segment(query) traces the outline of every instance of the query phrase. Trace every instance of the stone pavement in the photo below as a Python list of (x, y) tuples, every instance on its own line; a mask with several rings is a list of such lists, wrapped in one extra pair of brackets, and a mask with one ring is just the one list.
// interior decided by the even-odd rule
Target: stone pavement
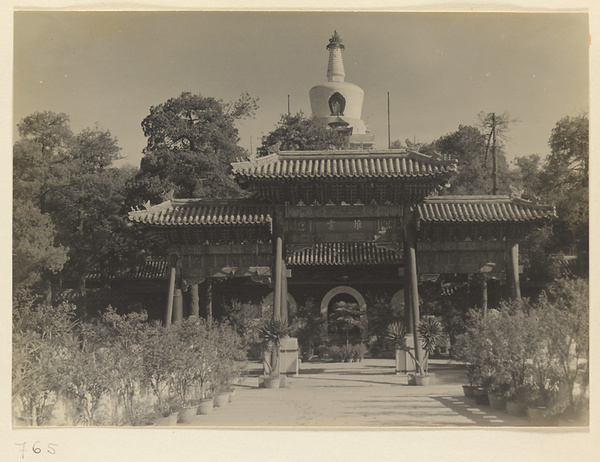
[(527, 418), (511, 416), (502, 411), (496, 411), (487, 406), (477, 406), (473, 399), (463, 397), (462, 386), (466, 377), (464, 369), (448, 360), (431, 360), (430, 372), (434, 374), (429, 386), (408, 386), (406, 375), (395, 375), (393, 359), (367, 359), (359, 363), (345, 363), (313, 362), (302, 364), (298, 376), (288, 376), (288, 388), (276, 389), (258, 388), (259, 364), (251, 364), (242, 384), (238, 386), (231, 403), (223, 408), (215, 408), (210, 415), (200, 415), (188, 426), (205, 427), (294, 427), (298, 428), (401, 427), (456, 427), (531, 426)]

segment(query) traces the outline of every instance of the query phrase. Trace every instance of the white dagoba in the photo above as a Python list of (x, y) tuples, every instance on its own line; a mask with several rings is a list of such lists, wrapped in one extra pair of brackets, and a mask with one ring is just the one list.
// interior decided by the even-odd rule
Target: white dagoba
[(356, 85), (345, 81), (345, 74), (342, 56), (344, 46), (339, 35), (336, 30), (326, 47), (329, 51), (329, 60), (327, 70), (327, 76), (328, 82), (315, 86), (310, 90), (309, 94), (313, 116), (324, 125), (328, 125), (333, 129), (341, 130), (349, 134), (351, 147), (361, 147), (370, 148), (374, 143), (374, 137), (369, 134), (366, 126), (361, 118), (362, 106), (364, 95), (364, 91)]

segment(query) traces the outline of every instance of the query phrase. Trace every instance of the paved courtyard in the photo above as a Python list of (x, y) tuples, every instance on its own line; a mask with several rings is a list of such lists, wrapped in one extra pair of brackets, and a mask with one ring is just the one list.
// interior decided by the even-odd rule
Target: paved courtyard
[(302, 364), (299, 375), (288, 377), (287, 388), (277, 389), (258, 388), (259, 363), (249, 365), (247, 377), (237, 389), (232, 402), (224, 408), (215, 408), (211, 414), (199, 416), (189, 426), (214, 427), (371, 427), (408, 427), (531, 426), (527, 418), (511, 416), (501, 411), (496, 411), (487, 406), (477, 406), (473, 399), (464, 398), (461, 386), (466, 377), (463, 369), (447, 360), (432, 360), (430, 370), (434, 375), (429, 386), (408, 386), (406, 375), (394, 375), (394, 362), (390, 359), (367, 359), (359, 363), (345, 363), (313, 362)]

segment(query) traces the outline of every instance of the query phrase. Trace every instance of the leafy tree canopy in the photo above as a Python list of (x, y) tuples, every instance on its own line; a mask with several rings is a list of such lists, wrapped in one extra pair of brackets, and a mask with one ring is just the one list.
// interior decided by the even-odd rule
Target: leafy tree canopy
[(574, 117), (566, 117), (558, 121), (549, 138), (550, 153), (544, 163), (537, 154), (518, 158), (514, 161), (520, 171), (521, 181), (527, 195), (537, 196), (556, 205), (558, 219), (549, 228), (541, 230), (531, 237), (530, 245), (523, 246), (530, 255), (531, 264), (538, 267), (540, 274), (546, 274), (546, 279), (554, 279), (557, 273), (556, 260), (552, 255), (561, 253), (578, 254), (579, 272), (584, 276), (587, 272), (587, 257), (589, 245), (589, 128), (587, 114)]
[(348, 144), (348, 140), (346, 136), (339, 132), (331, 129), (317, 122), (315, 118), (306, 118), (301, 110), (294, 115), (283, 115), (273, 131), (262, 138), (262, 145), (258, 152), (262, 155), (268, 154), (268, 148), (280, 142), (280, 149), (286, 151), (322, 150), (341, 149), (345, 148)]
[(574, 249), (582, 258), (581, 264), (587, 267), (587, 256), (589, 245), (589, 129), (588, 115), (584, 114), (576, 117), (566, 117), (560, 120), (552, 131), (549, 141), (551, 152), (540, 174), (540, 194), (548, 197), (555, 203), (559, 220), (558, 226), (562, 228), (565, 232), (562, 240), (564, 244), (572, 243)]
[(14, 187), (13, 254), (15, 269), (15, 285), (32, 286), (43, 276), (45, 291), (53, 274), (60, 271), (75, 278), (83, 278), (87, 270), (107, 260), (121, 261), (127, 249), (135, 248), (123, 236), (127, 233), (125, 223), (125, 184), (135, 173), (130, 169), (119, 169), (111, 167), (112, 162), (119, 158), (120, 148), (117, 141), (110, 132), (99, 127), (87, 128), (76, 135), (70, 130), (68, 115), (45, 111), (35, 113), (23, 119), (18, 125), (20, 138), (14, 145), (13, 171)]
[(139, 195), (135, 198), (138, 204), (148, 200), (158, 203), (171, 193), (174, 197), (201, 198), (229, 198), (242, 195), (241, 190), (229, 175), (230, 163), (245, 154), (244, 149), (238, 146), (239, 139), (235, 121), (247, 117), (254, 116), (257, 106), (257, 100), (245, 93), (235, 102), (227, 103), (212, 97), (207, 97), (185, 92), (178, 97), (170, 99), (164, 103), (150, 108), (150, 113), (142, 122), (142, 127), (147, 140), (140, 172), (132, 189)]
[[(458, 170), (450, 180), (450, 187), (446, 190), (447, 194), (469, 195), (484, 194), (491, 194), (493, 187), (491, 155), (486, 156), (488, 138), (489, 136), (481, 132), (479, 128), (471, 126), (460, 125), (457, 131), (441, 137), (422, 150), (425, 152), (433, 150), (438, 151), (458, 161)], [(498, 184), (499, 194), (508, 194), (513, 181), (502, 146), (498, 145), (496, 150), (498, 171)]]
[(39, 282), (44, 272), (59, 272), (67, 260), (67, 249), (59, 245), (55, 245), (55, 228), (48, 215), (43, 213), (30, 201), (16, 199), (13, 203), (13, 282), (16, 287), (33, 285)]

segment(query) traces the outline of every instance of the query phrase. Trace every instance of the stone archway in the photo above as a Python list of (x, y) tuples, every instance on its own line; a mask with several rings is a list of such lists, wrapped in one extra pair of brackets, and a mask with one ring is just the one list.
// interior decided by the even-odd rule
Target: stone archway
[(327, 312), (329, 304), (333, 298), (337, 295), (342, 294), (347, 294), (353, 297), (357, 302), (359, 306), (360, 311), (366, 312), (366, 302), (363, 296), (355, 289), (351, 287), (347, 286), (337, 286), (326, 293), (321, 303), (320, 309), (322, 314), (327, 318)]
[[(325, 320), (326, 325), (328, 325), (329, 306), (334, 298), (340, 295), (346, 295), (351, 297), (357, 302), (361, 315), (361, 320), (366, 321), (366, 302), (360, 291), (348, 286), (337, 286), (326, 293), (321, 302), (320, 310), (322, 315)], [(359, 327), (360, 335), (363, 336), (363, 331), (361, 327)]]

